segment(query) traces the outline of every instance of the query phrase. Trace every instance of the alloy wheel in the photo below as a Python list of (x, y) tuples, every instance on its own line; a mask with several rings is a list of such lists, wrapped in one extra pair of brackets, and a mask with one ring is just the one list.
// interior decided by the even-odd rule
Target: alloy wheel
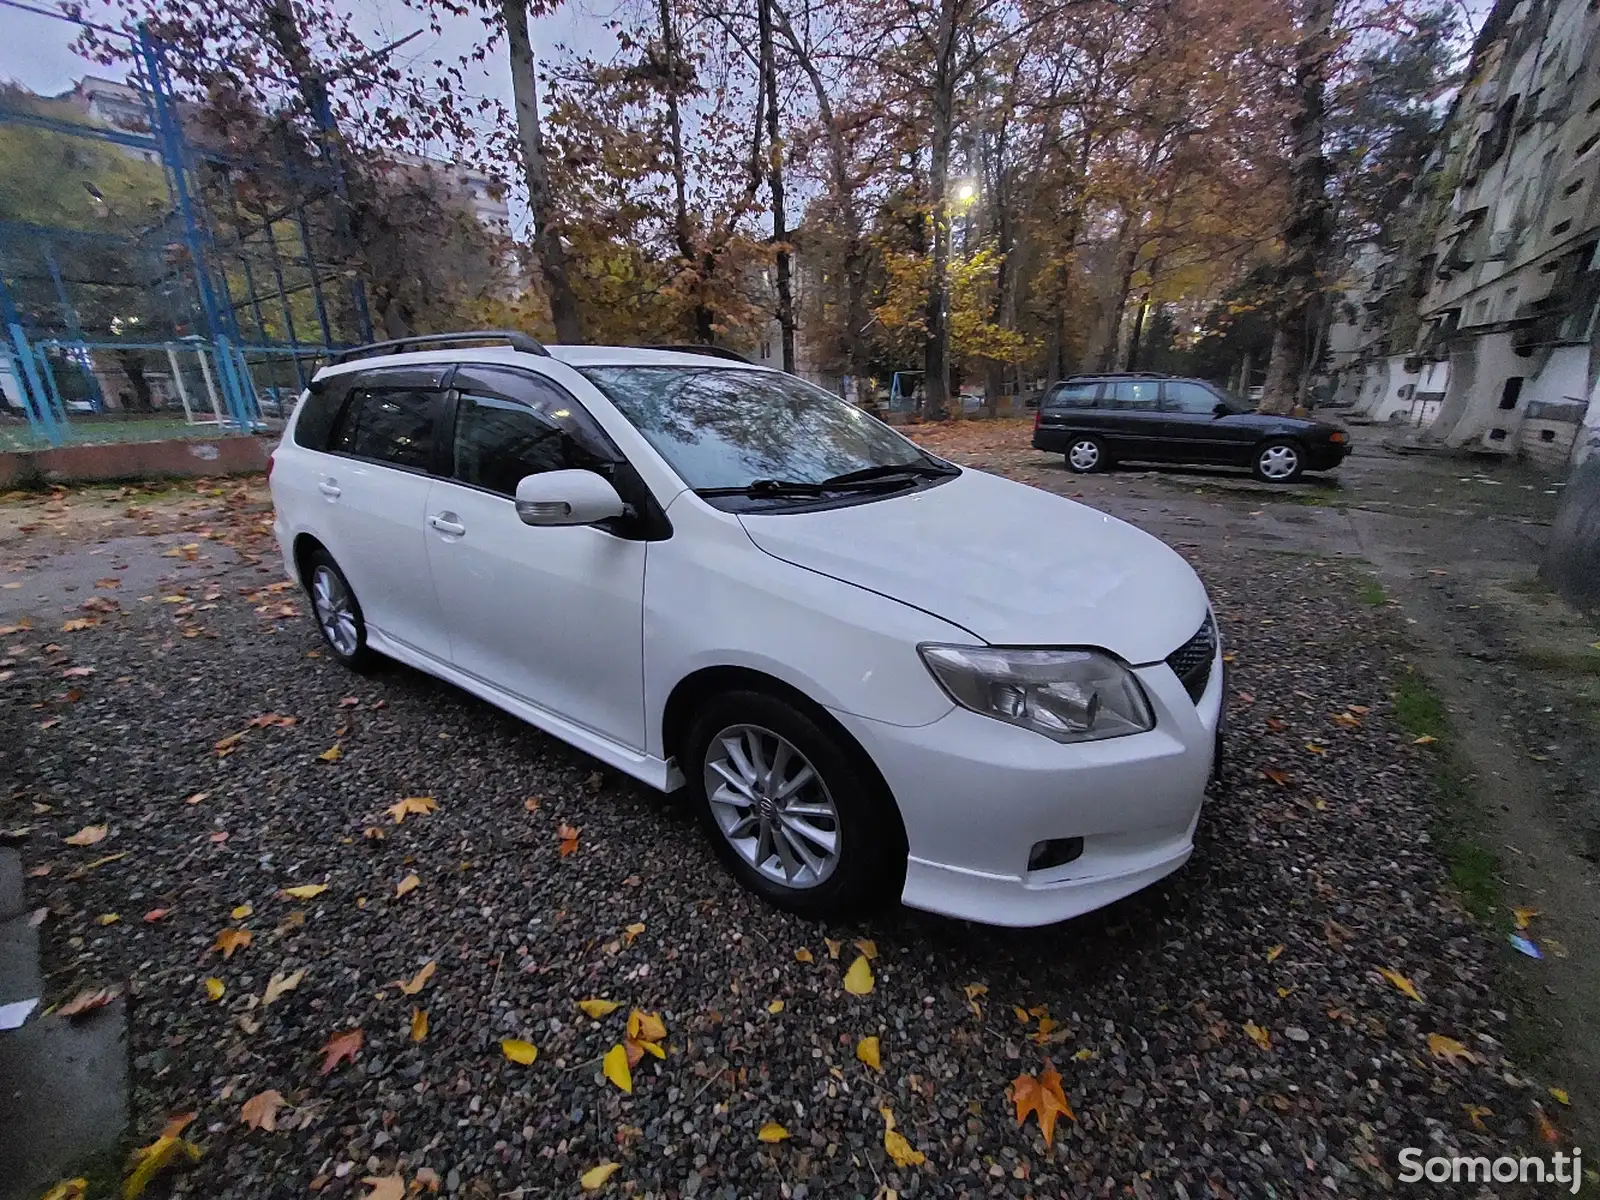
[(842, 833), (837, 809), (824, 781), (801, 751), (785, 738), (761, 726), (744, 724), (725, 728), (711, 740), (705, 755), (704, 784), (711, 811), (720, 832), (742, 859), (770, 881), (792, 889), (810, 889), (830, 878), (839, 863)]
[(1069, 463), (1075, 468), (1086, 471), (1093, 470), (1098, 464), (1100, 457), (1099, 447), (1095, 442), (1087, 440), (1075, 442), (1070, 448), (1068, 454)]
[(355, 655), (359, 646), (359, 636), (352, 597), (338, 574), (327, 565), (316, 567), (312, 582), (312, 598), (318, 621), (326, 640), (338, 654), (347, 659)]
[(1269, 480), (1284, 480), (1293, 476), (1299, 465), (1298, 452), (1290, 445), (1272, 445), (1262, 451), (1258, 459), (1261, 474)]

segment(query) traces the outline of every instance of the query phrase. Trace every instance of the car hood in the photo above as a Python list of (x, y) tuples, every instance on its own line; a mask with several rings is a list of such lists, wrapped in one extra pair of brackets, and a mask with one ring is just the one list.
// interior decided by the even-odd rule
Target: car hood
[(774, 557), (901, 601), (962, 627), (991, 645), (1100, 646), (1136, 665), (1161, 660), (1194, 634), (1204, 619), (1208, 599), (1196, 574), (1180, 555), (1153, 536), (1087, 506), (983, 472), (965, 469), (960, 476), (938, 485), (861, 504), (809, 512), (739, 514), (739, 518), (756, 546)]

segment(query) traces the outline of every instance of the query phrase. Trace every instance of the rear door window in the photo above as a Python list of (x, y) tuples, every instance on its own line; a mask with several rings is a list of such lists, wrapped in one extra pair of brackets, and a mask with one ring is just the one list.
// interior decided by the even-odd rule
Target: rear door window
[(353, 394), (330, 444), (329, 450), (413, 470), (426, 471), (432, 466), (435, 422), (440, 392), (406, 389), (358, 389)]
[(1119, 380), (1110, 385), (1112, 404), (1116, 409), (1126, 411), (1154, 411), (1158, 409), (1160, 384), (1159, 380)]
[(1048, 395), (1045, 401), (1045, 408), (1084, 408), (1093, 406), (1100, 389), (1099, 382), (1065, 382), (1057, 384)]

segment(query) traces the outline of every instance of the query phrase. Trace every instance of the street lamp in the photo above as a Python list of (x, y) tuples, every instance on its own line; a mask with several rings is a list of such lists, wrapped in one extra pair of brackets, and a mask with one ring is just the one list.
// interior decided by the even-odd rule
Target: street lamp
[(969, 180), (962, 180), (955, 185), (953, 196), (957, 202), (964, 205), (969, 204), (976, 199), (978, 189), (976, 182)]

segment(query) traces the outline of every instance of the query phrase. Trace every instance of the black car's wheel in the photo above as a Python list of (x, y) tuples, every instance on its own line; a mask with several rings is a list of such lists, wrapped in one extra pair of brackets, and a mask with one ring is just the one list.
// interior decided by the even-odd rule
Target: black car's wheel
[(720, 858), (743, 884), (777, 906), (808, 914), (839, 912), (882, 898), (905, 869), (904, 834), (890, 798), (860, 761), (861, 752), (797, 707), (764, 692), (736, 691), (714, 697), (700, 708), (687, 734), (679, 759), (697, 814)]
[(1065, 461), (1069, 470), (1078, 473), (1094, 473), (1104, 470), (1110, 462), (1104, 443), (1099, 439), (1085, 434), (1073, 438), (1068, 445), (1065, 454)]
[(319, 629), (330, 652), (343, 665), (357, 671), (366, 670), (372, 663), (373, 655), (367, 646), (367, 633), (361, 608), (345, 576), (329, 553), (319, 545), (306, 556), (305, 581)]
[(1276, 439), (1262, 444), (1255, 450), (1252, 460), (1252, 469), (1256, 478), (1264, 482), (1287, 483), (1296, 481), (1304, 471), (1304, 458), (1302, 450), (1295, 442), (1285, 439)]

